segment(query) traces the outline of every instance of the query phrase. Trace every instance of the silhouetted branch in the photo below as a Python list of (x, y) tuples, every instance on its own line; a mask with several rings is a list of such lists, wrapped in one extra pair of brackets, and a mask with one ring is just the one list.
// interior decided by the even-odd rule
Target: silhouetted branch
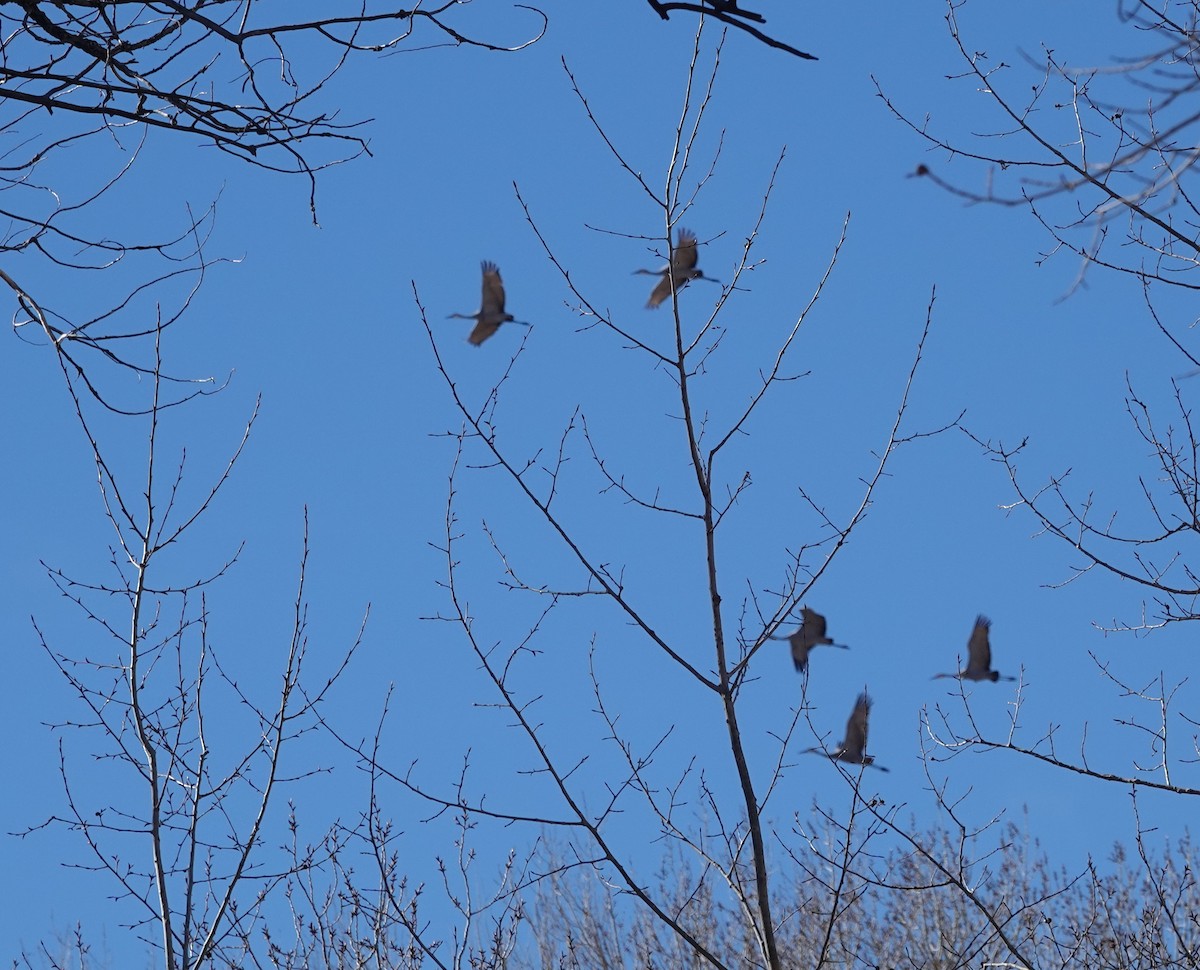
[[(1015, 79), (1008, 87), (1002, 83), (1010, 64), (991, 60), (966, 42), (959, 21), (969, 3), (949, 0), (945, 19), (964, 71), (947, 79), (972, 83), (998, 111), (998, 129), (986, 132), (978, 122), (971, 134), (937, 132), (928, 116), (918, 121), (889, 97), (878, 79), (875, 86), (892, 114), (948, 159), (964, 158), (989, 166), (982, 188), (970, 188), (923, 162), (914, 173), (967, 201), (1028, 208), (1059, 248), (1080, 257), (1079, 281), (1092, 264), (1189, 290), (1198, 287), (1189, 274), (1200, 262), (1200, 246), (1191, 227), (1200, 212), (1186, 184), (1200, 158), (1196, 145), (1200, 116), (1193, 106), (1198, 81), (1194, 40), (1197, 6), (1193, 0), (1176, 4), (1188, 11), (1188, 23), (1170, 19), (1165, 3), (1160, 11), (1140, 2), (1122, 20), (1137, 32), (1131, 36), (1141, 43), (1146, 36), (1161, 43), (1152, 51), (1118, 59), (1115, 66), (1076, 68), (1054, 50), (1043, 49), (1041, 62), (1028, 61), (1038, 74), (1031, 86)], [(1130, 94), (1115, 88), (1119, 82), (1129, 82)]]
[[(112, 788), (78, 784), (65, 737), (60, 739), (60, 771), (68, 810), (45, 821), (78, 833), (93, 861), (81, 866), (105, 875), (116, 884), (121, 919), (161, 954), (165, 967), (212, 965), (221, 954), (252, 952), (257, 945), (256, 922), (270, 896), (299, 876), (330, 863), (319, 848), (293, 855), (292, 866), (264, 867), (264, 831), (281, 787), (325, 770), (319, 767), (284, 768), (283, 753), (318, 723), (313, 716), (361, 643), (361, 633), (322, 686), (306, 692), (301, 685), (308, 651), (304, 578), (308, 552), (306, 527), (292, 634), (283, 661), (276, 699), (265, 703), (223, 667), (210, 639), (206, 588), (232, 568), (236, 554), (202, 580), (171, 581), (163, 555), (191, 534), (227, 484), (247, 441), (254, 415), (224, 468), (185, 506), (183, 497), (191, 493), (182, 457), (173, 472), (164, 476), (161, 465), (163, 427), (172, 411), (161, 395), (167, 381), (161, 377), (164, 322), (155, 333), (150, 407), (141, 417), (146, 438), (145, 467), (136, 485), (124, 469), (123, 452), (105, 442), (89, 396), (67, 380), (76, 418), (89, 445), (104, 513), (114, 534), (111, 562), (117, 582), (79, 582), (49, 568), (50, 578), (100, 634), (101, 647), (77, 646), (70, 652), (56, 649), (44, 627), (34, 624), (41, 645), (87, 713), (85, 719), (64, 719), (54, 729), (92, 739), (90, 753), (116, 767)], [(209, 732), (213, 692), (223, 684), (250, 724), (239, 751), (228, 740), (236, 722), (222, 715), (222, 730)]]
[(670, 12), (678, 10), (697, 14), (704, 18), (713, 19), (747, 33), (767, 46), (806, 60), (817, 60), (816, 56), (794, 47), (751, 25), (748, 21), (760, 24), (766, 24), (766, 18), (757, 13), (740, 7), (737, 0), (705, 0), (705, 4), (672, 0), (647, 0), (651, 8), (665, 21), (669, 19)]

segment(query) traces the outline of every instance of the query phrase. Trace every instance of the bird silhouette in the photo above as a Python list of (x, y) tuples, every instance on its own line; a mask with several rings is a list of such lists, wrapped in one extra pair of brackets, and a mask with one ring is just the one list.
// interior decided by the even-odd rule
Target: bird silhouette
[(868, 735), (868, 720), (872, 701), (865, 689), (857, 699), (846, 726), (844, 740), (833, 750), (825, 751), (821, 748), (805, 749), (809, 752), (826, 754), (830, 759), (847, 763), (874, 767), (883, 771), (890, 771), (886, 767), (876, 764), (874, 757), (865, 753)]
[(792, 656), (796, 671), (803, 672), (807, 667), (809, 651), (816, 645), (828, 645), (844, 649), (849, 649), (847, 645), (836, 643), (830, 638), (826, 636), (827, 622), (824, 616), (807, 607), (802, 607), (802, 623), (795, 633), (785, 637), (771, 636), (772, 640), (786, 640), (790, 642)]
[(677, 231), (677, 240), (668, 266), (658, 270), (638, 269), (634, 274), (659, 275), (663, 278), (654, 288), (646, 304), (647, 308), (657, 308), (672, 294), (672, 277), (674, 277), (674, 288), (677, 292), (693, 279), (703, 279), (715, 282), (719, 282), (711, 277), (707, 277), (697, 267), (698, 258), (696, 237), (694, 233), (681, 227)]
[(482, 274), (482, 293), (480, 310), (473, 314), (450, 313), (447, 318), (473, 319), (477, 323), (467, 338), (469, 343), (478, 346), (494, 334), (503, 322), (511, 322), (530, 327), (529, 323), (517, 320), (510, 314), (505, 312), (505, 292), (499, 269), (496, 264), (484, 260), (481, 264)]
[(977, 618), (968, 643), (968, 662), (966, 668), (956, 673), (941, 673), (934, 675), (933, 679), (944, 678), (954, 678), (962, 680), (982, 681), (1017, 680), (1012, 676), (1003, 677), (996, 671), (991, 669), (991, 651), (989, 639), (990, 620), (981, 613)]

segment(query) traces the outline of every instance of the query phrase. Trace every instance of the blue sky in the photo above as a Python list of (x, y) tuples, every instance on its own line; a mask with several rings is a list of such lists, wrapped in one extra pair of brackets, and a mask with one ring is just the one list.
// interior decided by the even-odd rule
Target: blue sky
[[(457, 414), (437, 370), (412, 292), (415, 285), (447, 366), (465, 399), (479, 403), (526, 341), (497, 411), (503, 441), (516, 457), (552, 452), (577, 406), (605, 457), (643, 488), (688, 496), (689, 474), (669, 378), (601, 328), (589, 329), (527, 222), (512, 185), (576, 285), (629, 330), (663, 339), (671, 317), (643, 309), (652, 281), (630, 271), (658, 262), (645, 244), (620, 235), (661, 235), (663, 216), (605, 148), (572, 92), (564, 59), (611, 140), (654, 187), (662, 185), (696, 27), (681, 14), (665, 24), (638, 6), (582, 2), (551, 10), (547, 36), (517, 55), (442, 48), (351, 62), (327, 95), (349, 116), (370, 118), (371, 156), (322, 173), (314, 228), (304, 184), (248, 168), (195, 144), (151, 137), (136, 168), (98, 217), (151, 233), (220, 198), (206, 254), (235, 261), (214, 268), (166, 351), (177, 372), (231, 378), (227, 390), (171, 417), (167, 455), (186, 444), (189, 488), (200, 491), (235, 446), (260, 394), (261, 410), (243, 459), (204, 523), (168, 561), (180, 581), (211, 572), (244, 542), (238, 564), (208, 593), (214, 643), (246, 682), (268, 692), (289, 634), (305, 508), (310, 522), (310, 660), (319, 679), (371, 611), (361, 652), (333, 698), (329, 715), (349, 737), (371, 734), (389, 684), (396, 689), (384, 747), (398, 768), (416, 760), (422, 783), (448, 792), (470, 748), (473, 788), (504, 804), (547, 805), (537, 781), (516, 774), (530, 759), (455, 627), (423, 619), (448, 609), (439, 554)], [(1000, 128), (988, 96), (964, 82), (940, 3), (845, 8), (761, 3), (773, 33), (821, 57), (804, 63), (730, 34), (697, 152), (706, 166), (721, 135), (720, 159), (684, 223), (702, 237), (701, 268), (727, 279), (780, 153), (785, 151), (756, 252), (763, 260), (721, 314), (726, 339), (697, 390), (717, 424), (735, 411), (816, 287), (849, 213), (849, 234), (829, 283), (801, 330), (787, 382), (731, 449), (723, 474), (754, 481), (720, 537), (726, 621), (734, 627), (745, 592), (777, 586), (789, 550), (823, 533), (796, 493), (798, 483), (838, 519), (853, 509), (890, 428), (935, 286), (933, 321), (905, 426), (926, 431), (957, 418), (980, 439), (1029, 444), (1019, 469), (1030, 485), (1071, 468), (1070, 487), (1134, 524), (1144, 521), (1137, 476), (1154, 474), (1125, 411), (1126, 381), (1164, 410), (1182, 361), (1148, 320), (1137, 284), (1096, 271), (1065, 300), (1079, 266), (1066, 254), (1041, 262), (1049, 242), (1026, 212), (965, 204), (909, 174), (922, 162), (965, 185), (982, 185), (985, 169), (929, 151), (877, 98), (872, 75), (902, 109), (952, 135)], [(1060, 754), (1074, 761), (1085, 732), (1092, 766), (1124, 775), (1150, 760), (1145, 737), (1114, 720), (1155, 716), (1106, 682), (1088, 651), (1133, 685), (1185, 679), (1187, 627), (1111, 637), (1096, 628), (1139, 617), (1142, 592), (1096, 572), (1059, 589), (1079, 560), (1018, 509), (1005, 473), (959, 430), (901, 448), (852, 540), (808, 598), (851, 652), (817, 651), (808, 684), (813, 723), (835, 743), (864, 683), (875, 697), (870, 749), (892, 771), (866, 780), (921, 829), (939, 818), (922, 761), (921, 709), (945, 708), (962, 725), (955, 683), (929, 678), (954, 666), (978, 612), (992, 617), (995, 666), (1026, 679), (1019, 738), (1031, 744), (1053, 726)], [(12, 671), (4, 712), (5, 833), (27, 829), (62, 809), (56, 735), (44, 725), (83, 716), (39, 646), (29, 616), (67, 653), (107, 650), (54, 589), (38, 560), (87, 578), (106, 575), (109, 542), (90, 459), (50, 352), (12, 339), (5, 355), (7, 565), (1, 616)], [(725, 787), (732, 771), (716, 699), (673, 668), (610, 609), (587, 599), (556, 609), (521, 669), (521, 683), (565, 761), (590, 756), (582, 790), (595, 801), (611, 757), (587, 682), (588, 652), (621, 723), (643, 745), (674, 726), (657, 764), (670, 780), (696, 755)], [(713, 663), (699, 536), (604, 494), (581, 437), (574, 438), (559, 505), (564, 520), (598, 560), (618, 564), (647, 613), (702, 670)], [(1135, 833), (1128, 789), (1066, 776), (1007, 753), (962, 756), (931, 770), (975, 825), (1001, 814), (1021, 823), (1071, 870)], [(471, 467), (457, 481), (463, 585), (483, 641), (513, 645), (545, 603), (506, 589), (485, 526), (529, 581), (578, 586), (580, 570), (502, 474)], [(128, 953), (102, 879), (69, 867), (83, 852), (75, 836), (52, 829), (0, 840), (0, 869), (12, 880), (0, 924), (6, 954), (78, 919)], [(966, 6), (959, 19), (970, 44), (1016, 67), (1000, 76), (1016, 92), (1037, 75), (1019, 59), (1044, 43), (1077, 63), (1100, 62), (1138, 42), (1105, 5), (1065, 1)], [(751, 761), (762, 771), (802, 694), (783, 643), (759, 653), (743, 703)], [(336, 769), (295, 795), (312, 826), (362, 810), (366, 783), (335, 748), (313, 740), (310, 759)], [(782, 833), (813, 804), (846, 798), (834, 766), (799, 756), (767, 814)], [(534, 328), (506, 326), (480, 349), (464, 342), (471, 324), (444, 316), (476, 309), (482, 259), (501, 265), (511, 311)], [(397, 790), (386, 796), (419, 879), (447, 847), (445, 828), (420, 824), (427, 811)], [(79, 314), (107, 291), (98, 273), (70, 283), (30, 261), (11, 270)], [(477, 1), (464, 14), (475, 33), (515, 43), (537, 22), (519, 8)], [(121, 789), (79, 731), (64, 732), (64, 746), (92, 798)], [(997, 737), (1008, 729), (1014, 684), (968, 686), (977, 723)], [(1185, 830), (1184, 799), (1139, 795), (1142, 823), (1169, 837)], [(144, 432), (106, 421), (113, 454), (136, 477)], [(1192, 784), (1193, 729), (1175, 719), (1173, 781)], [(501, 827), (478, 834), (486, 865), (535, 834)], [(680, 294), (681, 315), (703, 320), (719, 289), (697, 282)], [(646, 824), (632, 813), (621, 834), (651, 869)], [(1160, 307), (1183, 325), (1187, 308), (1167, 293)], [(717, 31), (705, 30), (700, 62), (707, 71)], [(794, 747), (818, 743), (803, 728)]]

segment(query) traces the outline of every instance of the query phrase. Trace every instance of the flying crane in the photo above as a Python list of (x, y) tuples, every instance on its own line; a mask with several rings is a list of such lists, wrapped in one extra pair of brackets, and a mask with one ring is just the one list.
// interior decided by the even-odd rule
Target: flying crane
[(646, 304), (647, 308), (657, 308), (672, 294), (672, 276), (674, 280), (674, 288), (677, 292), (693, 279), (703, 279), (714, 282), (719, 282), (711, 277), (707, 277), (697, 267), (698, 258), (696, 237), (694, 233), (681, 227), (677, 231), (677, 240), (668, 266), (658, 270), (638, 269), (634, 274), (661, 275), (662, 279), (654, 288)]
[(505, 292), (499, 269), (496, 264), (485, 260), (481, 263), (482, 275), (482, 294), (480, 310), (473, 314), (450, 313), (447, 318), (473, 319), (477, 323), (467, 338), (469, 343), (478, 346), (494, 334), (503, 322), (511, 322), (526, 326), (532, 325), (516, 319), (510, 314), (505, 312)]
[(802, 623), (797, 631), (786, 637), (772, 636), (773, 640), (789, 640), (795, 668), (798, 672), (803, 672), (807, 667), (809, 650), (818, 645), (828, 645), (844, 649), (850, 649), (847, 645), (836, 643), (826, 635), (827, 624), (826, 617), (807, 607), (802, 607)]
[(874, 763), (874, 757), (865, 753), (868, 735), (868, 719), (872, 701), (865, 689), (857, 699), (846, 726), (845, 738), (836, 748), (827, 752), (820, 748), (810, 748), (805, 751), (825, 754), (832, 760), (853, 764), (874, 767), (883, 771), (890, 771), (885, 767)]
[(955, 678), (961, 680), (983, 681), (1016, 680), (1013, 676), (1002, 676), (996, 671), (991, 669), (991, 651), (989, 639), (990, 620), (981, 613), (977, 618), (968, 643), (968, 663), (964, 669), (956, 673), (941, 673), (934, 675), (933, 679), (944, 678)]

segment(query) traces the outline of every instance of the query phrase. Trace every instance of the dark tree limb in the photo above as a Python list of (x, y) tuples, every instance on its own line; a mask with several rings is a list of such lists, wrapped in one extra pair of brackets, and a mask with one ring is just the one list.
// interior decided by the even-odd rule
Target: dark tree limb
[(758, 29), (745, 21), (766, 24), (766, 19), (758, 13), (740, 8), (736, 0), (706, 0), (702, 3), (683, 2), (683, 0), (647, 0), (651, 8), (665, 21), (674, 9), (698, 14), (703, 17), (711, 18), (745, 32), (766, 45), (806, 60), (818, 60), (816, 56), (792, 46)]

